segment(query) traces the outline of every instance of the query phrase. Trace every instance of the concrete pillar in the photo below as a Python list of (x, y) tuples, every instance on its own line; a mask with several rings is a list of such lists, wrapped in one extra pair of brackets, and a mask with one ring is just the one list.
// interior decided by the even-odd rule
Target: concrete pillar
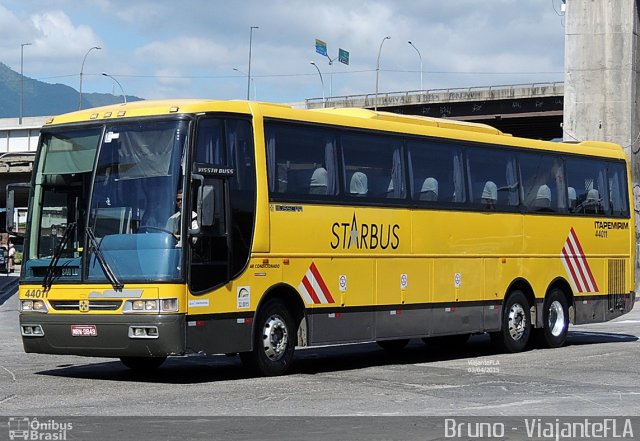
[(613, 142), (623, 145), (632, 162), (633, 181), (637, 184), (640, 180), (640, 138), (639, 81), (640, 77), (639, 36), (639, 0), (567, 0), (565, 20), (565, 49), (564, 140), (599, 140)]

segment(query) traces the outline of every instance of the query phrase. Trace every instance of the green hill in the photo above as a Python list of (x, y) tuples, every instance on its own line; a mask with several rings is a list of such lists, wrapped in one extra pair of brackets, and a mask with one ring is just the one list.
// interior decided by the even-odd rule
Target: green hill
[[(24, 76), (23, 116), (45, 116), (59, 114), (78, 110), (79, 92), (73, 88), (62, 84), (51, 84), (32, 79)], [(14, 118), (19, 116), (20, 84), (20, 74), (14, 71), (4, 64), (0, 62), (0, 118)], [(82, 100), (82, 107), (87, 108), (122, 102), (122, 97), (118, 95), (95, 93), (83, 93)], [(127, 95), (127, 101), (137, 101), (143, 98)]]

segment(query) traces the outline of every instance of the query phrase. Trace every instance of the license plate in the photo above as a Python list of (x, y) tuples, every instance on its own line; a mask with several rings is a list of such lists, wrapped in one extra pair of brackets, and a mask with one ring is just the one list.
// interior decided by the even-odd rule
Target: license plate
[(97, 329), (95, 325), (71, 325), (71, 333), (73, 337), (97, 337)]

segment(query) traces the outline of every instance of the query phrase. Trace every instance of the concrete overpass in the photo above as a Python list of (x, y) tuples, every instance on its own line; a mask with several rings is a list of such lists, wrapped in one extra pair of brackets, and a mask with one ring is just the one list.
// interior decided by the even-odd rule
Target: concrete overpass
[(441, 89), (419, 91), (389, 92), (385, 93), (356, 95), (309, 99), (305, 101), (306, 108), (339, 107), (356, 107), (382, 110), (401, 114), (418, 115), (476, 122), (488, 124), (512, 135), (538, 139), (558, 139), (563, 137), (562, 127), (564, 96), (564, 84), (559, 82), (463, 88)]

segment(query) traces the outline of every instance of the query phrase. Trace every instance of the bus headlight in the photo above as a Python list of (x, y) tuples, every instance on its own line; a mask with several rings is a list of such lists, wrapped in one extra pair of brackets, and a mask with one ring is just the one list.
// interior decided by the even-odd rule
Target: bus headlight
[(46, 304), (44, 300), (21, 300), (21, 311), (28, 312), (34, 312), (47, 313), (48, 309)]
[(138, 300), (130, 300), (126, 301), (122, 311), (125, 313), (143, 313), (178, 312), (178, 298), (168, 298), (170, 299), (150, 300), (146, 300), (142, 299)]

